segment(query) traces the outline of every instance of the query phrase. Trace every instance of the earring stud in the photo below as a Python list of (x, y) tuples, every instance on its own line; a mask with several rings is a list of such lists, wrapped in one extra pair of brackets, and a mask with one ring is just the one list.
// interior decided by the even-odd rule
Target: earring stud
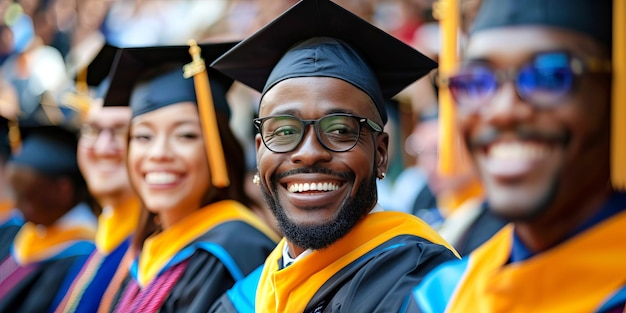
[(257, 186), (261, 185), (260, 184), (260, 176), (258, 172), (254, 174), (253, 179), (253, 183)]

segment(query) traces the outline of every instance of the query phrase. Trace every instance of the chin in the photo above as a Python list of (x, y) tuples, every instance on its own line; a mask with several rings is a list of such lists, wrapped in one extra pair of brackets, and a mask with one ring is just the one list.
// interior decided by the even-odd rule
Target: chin
[(550, 207), (555, 200), (557, 184), (551, 184), (543, 189), (535, 189), (535, 192), (522, 192), (518, 190), (503, 190), (487, 191), (488, 203), (489, 209), (497, 216), (503, 219), (513, 222), (529, 222), (534, 220), (543, 215)]

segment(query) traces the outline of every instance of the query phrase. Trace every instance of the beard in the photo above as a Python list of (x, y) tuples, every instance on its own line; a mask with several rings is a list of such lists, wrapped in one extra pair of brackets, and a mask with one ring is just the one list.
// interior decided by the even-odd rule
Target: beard
[[(348, 196), (342, 203), (338, 213), (334, 219), (325, 223), (317, 225), (303, 225), (297, 224), (288, 218), (284, 208), (277, 197), (278, 191), (277, 177), (272, 177), (271, 182), (272, 194), (267, 185), (261, 180), (261, 189), (265, 199), (276, 218), (280, 229), (288, 241), (300, 247), (307, 249), (319, 250), (327, 247), (345, 236), (363, 217), (367, 215), (377, 201), (376, 177), (372, 175), (369, 179), (365, 179), (359, 185), (355, 197)], [(328, 170), (316, 168), (305, 170), (307, 172), (315, 172), (330, 173)], [(349, 178), (347, 181), (354, 181), (354, 174), (340, 174), (344, 177)]]

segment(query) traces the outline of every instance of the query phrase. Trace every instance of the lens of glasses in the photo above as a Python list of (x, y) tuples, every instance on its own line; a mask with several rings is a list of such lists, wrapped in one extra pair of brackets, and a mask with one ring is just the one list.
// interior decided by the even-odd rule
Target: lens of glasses
[(335, 114), (326, 116), (318, 120), (310, 120), (304, 121), (292, 116), (277, 116), (260, 119), (260, 130), (262, 137), (264, 143), (269, 150), (279, 153), (292, 151), (299, 145), (304, 135), (306, 126), (313, 123), (317, 138), (326, 149), (337, 152), (342, 152), (347, 151), (354, 147), (358, 141), (360, 135), (361, 125), (360, 118), (349, 115)]
[(80, 130), (81, 142), (82, 143), (90, 146), (94, 144), (103, 132), (109, 132), (113, 141), (118, 145), (124, 145), (127, 138), (128, 128), (124, 127), (104, 128), (100, 128), (94, 125), (85, 124), (82, 125)]
[[(519, 69), (513, 77), (516, 89), (520, 97), (536, 107), (550, 107), (558, 105), (560, 99), (567, 95), (572, 89), (576, 75), (571, 67), (572, 60), (571, 56), (562, 52), (551, 52), (537, 55), (533, 60)], [(502, 71), (495, 71), (487, 67), (474, 65), (462, 70), (456, 75), (449, 78), (449, 90), (460, 108), (473, 110), (481, 106), (488, 105), (489, 98), (494, 95), (506, 75), (500, 75)]]
[(497, 79), (494, 73), (489, 69), (485, 67), (471, 67), (464, 70), (458, 74), (449, 78), (449, 89), (453, 97), (459, 106), (466, 108), (475, 108), (485, 104), (485, 101), (497, 90)]
[(570, 66), (570, 57), (563, 53), (550, 53), (537, 56), (532, 63), (520, 69), (516, 82), (517, 89), (521, 97), (536, 106), (543, 107), (548, 107), (556, 105), (560, 99), (569, 93), (572, 89), (574, 78), (574, 74)]

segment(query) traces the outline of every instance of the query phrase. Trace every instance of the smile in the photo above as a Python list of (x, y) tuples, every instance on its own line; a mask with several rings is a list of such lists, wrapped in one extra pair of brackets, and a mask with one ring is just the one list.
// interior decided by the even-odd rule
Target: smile
[(336, 184), (331, 182), (314, 182), (310, 183), (296, 183), (288, 184), (287, 189), (289, 192), (294, 193), (304, 192), (311, 191), (320, 191), (324, 192), (337, 190), (340, 186)]
[(540, 144), (533, 142), (500, 142), (494, 144), (488, 149), (487, 154), (490, 158), (513, 161), (514, 160), (537, 160), (543, 158), (548, 154), (549, 150), (548, 145)]
[(179, 176), (173, 173), (167, 172), (150, 172), (152, 173), (147, 173), (145, 176), (145, 181), (149, 184), (169, 184), (173, 183), (177, 180)]

